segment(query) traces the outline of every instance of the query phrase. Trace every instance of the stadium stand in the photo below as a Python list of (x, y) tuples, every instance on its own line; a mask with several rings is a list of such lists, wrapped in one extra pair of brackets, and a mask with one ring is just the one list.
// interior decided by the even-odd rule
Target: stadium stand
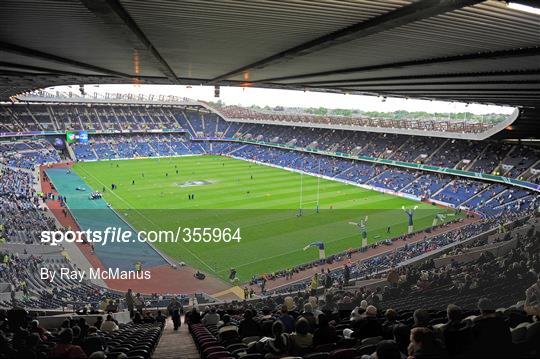
[[(540, 18), (537, 0), (456, 0), (256, 1), (4, 0), (0, 2), (0, 324), (0, 359), (151, 359), (413, 359), (540, 358), (540, 148), (538, 144), (540, 109)], [(267, 268), (242, 283), (217, 279), (218, 265), (196, 268), (173, 260), (148, 243), (131, 244), (122, 253), (88, 243), (46, 244), (39, 239), (43, 230), (65, 231), (113, 223), (128, 224), (117, 206), (104, 201), (113, 194), (83, 193), (89, 177), (79, 177), (76, 169), (95, 164), (78, 162), (109, 161), (106, 166), (120, 168), (124, 159), (157, 159), (130, 163), (173, 163), (168, 157), (219, 155), (287, 170), (345, 183), (334, 185), (385, 198), (426, 208), (445, 208), (419, 230), (409, 213), (408, 232), (391, 233), (364, 247), (334, 250), (329, 239), (325, 259), (307, 260), (290, 268)], [(133, 255), (153, 260), (158, 280), (125, 282), (62, 278), (48, 282), (38, 272), (108, 267), (110, 263), (141, 269)], [(263, 88), (338, 99), (330, 105), (315, 103), (312, 108), (274, 106), (241, 107), (218, 99), (230, 85), (248, 97)], [(217, 103), (139, 91), (145, 85), (185, 86), (186, 93), (197, 94), (193, 87), (208, 86)], [(100, 217), (84, 223), (71, 205), (77, 197), (86, 209), (100, 209)], [(133, 92), (108, 93), (104, 86), (133, 84)], [(383, 112), (398, 102), (410, 109), (425, 100), (415, 111)], [(339, 98), (358, 100), (353, 109), (337, 109)], [(156, 282), (166, 282), (171, 291), (154, 291)], [(371, 112), (365, 95), (382, 107)], [(365, 222), (352, 223), (365, 232)], [(333, 244), (342, 238), (331, 232)], [(296, 217), (302, 217), (302, 198)]]
[[(357, 358), (386, 350), (404, 356), (413, 352), (439, 357), (529, 358), (537, 354), (538, 328), (533, 307), (524, 305), (526, 289), (535, 283), (539, 271), (538, 246), (537, 193), (516, 186), (367, 162), (303, 150), (322, 150), (468, 170), (483, 173), (499, 173), (516, 178), (537, 166), (538, 152), (530, 147), (489, 142), (473, 143), (466, 141), (348, 131), (230, 122), (206, 111), (172, 107), (134, 106), (130, 108), (110, 106), (28, 105), (2, 109), (18, 119), (16, 130), (94, 130), (89, 142), (66, 145), (72, 150), (54, 148), (53, 137), (0, 141), (1, 238), (5, 243), (0, 249), (2, 261), (0, 276), (0, 307), (15, 307), (6, 313), (2, 348), (9, 355), (33, 355), (46, 358), (64, 349), (89, 355), (101, 348), (112, 358), (125, 352), (131, 358), (150, 358), (156, 349), (164, 327), (153, 308), (166, 308), (173, 296), (190, 309), (184, 317), (201, 358), (252, 358), (292, 356), (308, 358)], [(42, 229), (61, 228), (43, 204), (56, 199), (54, 194), (40, 192), (35, 171), (39, 166), (57, 163), (69, 157), (77, 161), (192, 155), (219, 154), (273, 165), (397, 193), (403, 193), (472, 210), (484, 219), (445, 231), (443, 224), (441, 234), (415, 233), (372, 245), (369, 250), (418, 237), (425, 237), (403, 247), (352, 264), (349, 259), (358, 249), (252, 279), (253, 298), (243, 302), (221, 303), (205, 295), (143, 295), (146, 316), (131, 323), (110, 325), (118, 330), (93, 329), (75, 317), (58, 328), (48, 328), (38, 340), (32, 333), (40, 333), (29, 320), (40, 310), (69, 310), (81, 313), (106, 313), (128, 307), (123, 294), (92, 284), (63, 280), (53, 289), (36, 275), (38, 266), (51, 269), (74, 266), (59, 248), (42, 245), (37, 238)], [(25, 318), (23, 330), (12, 327), (12, 317)], [(331, 263), (334, 269), (321, 270), (316, 279), (304, 277)], [(264, 286), (286, 279), (290, 283), (269, 289)], [(492, 337), (499, 337), (498, 346), (485, 344)], [(106, 133), (106, 131), (132, 129), (131, 133)], [(526, 178), (538, 184), (538, 174)], [(153, 133), (152, 130), (174, 130), (170, 133)], [(3, 117), (6, 129), (11, 118)]]

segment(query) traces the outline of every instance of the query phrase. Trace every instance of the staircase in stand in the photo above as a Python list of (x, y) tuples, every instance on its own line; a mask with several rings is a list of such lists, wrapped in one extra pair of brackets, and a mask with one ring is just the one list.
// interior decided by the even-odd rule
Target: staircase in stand
[(176, 359), (180, 358), (185, 359), (199, 359), (200, 355), (185, 323), (182, 324), (178, 331), (173, 331), (173, 324), (171, 319), (167, 319), (163, 333), (157, 346), (152, 356), (153, 358), (166, 359)]

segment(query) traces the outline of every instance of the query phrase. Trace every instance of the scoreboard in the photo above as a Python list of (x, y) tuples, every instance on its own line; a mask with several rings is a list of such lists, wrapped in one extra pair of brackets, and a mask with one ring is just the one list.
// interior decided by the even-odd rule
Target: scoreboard
[(88, 131), (67, 131), (66, 134), (66, 142), (71, 143), (84, 143), (88, 142)]

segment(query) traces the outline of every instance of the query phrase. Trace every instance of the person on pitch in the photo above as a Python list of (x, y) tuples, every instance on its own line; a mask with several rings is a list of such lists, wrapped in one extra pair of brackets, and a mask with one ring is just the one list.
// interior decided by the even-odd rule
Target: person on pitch
[(236, 277), (237, 272), (235, 268), (230, 268), (229, 280), (233, 281), (232, 280)]

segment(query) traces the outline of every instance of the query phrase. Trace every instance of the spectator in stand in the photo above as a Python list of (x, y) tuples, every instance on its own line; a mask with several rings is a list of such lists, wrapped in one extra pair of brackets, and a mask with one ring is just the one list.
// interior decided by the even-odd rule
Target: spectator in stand
[[(338, 307), (333, 294), (331, 293), (327, 293), (325, 297), (324, 303), (322, 306), (321, 311), (325, 314), (330, 318), (335, 317), (338, 313)], [(326, 277), (331, 279), (331, 275), (330, 272), (328, 272)]]
[(355, 309), (355, 305), (352, 301), (350, 296), (346, 295), (337, 303), (338, 314), (339, 312), (339, 317), (342, 319), (348, 318), (351, 314), (351, 312)]
[(297, 318), (299, 314), (298, 311), (296, 304), (294, 300), (291, 296), (288, 296), (284, 298), (284, 306), (285, 304), (289, 313), (293, 318)]
[(128, 290), (125, 296), (125, 299), (128, 310), (130, 314), (130, 318), (133, 318), (134, 314), (134, 299), (133, 294), (131, 289), (128, 289)]
[(140, 312), (136, 311), (134, 316), (133, 319), (133, 323), (136, 324), (141, 324), (145, 321), (143, 321), (143, 316)]
[(368, 308), (368, 304), (367, 300), (362, 300), (359, 306), (355, 307), (351, 313), (351, 320), (361, 319), (363, 314), (365, 313), (367, 306)]
[(524, 305), (524, 309), (531, 315), (535, 315), (540, 320), (540, 273), (538, 273), (536, 282), (526, 290), (526, 299)]
[(244, 312), (244, 318), (239, 322), (238, 332), (241, 338), (252, 337), (260, 337), (262, 333), (259, 323), (254, 320), (254, 316), (252, 310), (246, 309)]
[(272, 330), (272, 338), (264, 338), (253, 346), (255, 352), (266, 353), (265, 358), (271, 359), (276, 358), (281, 358), (285, 356), (289, 353), (290, 339), (288, 335), (284, 333), (283, 323), (278, 320), (273, 323)]
[(486, 298), (481, 298), (478, 302), (478, 308), (480, 312), (480, 316), (476, 317), (473, 321), (471, 329), (472, 331), (472, 339), (474, 343), (473, 355), (478, 358), (505, 358), (509, 356), (512, 340), (509, 326), (501, 316), (496, 313), (494, 306), (490, 300)]
[(375, 352), (371, 355), (363, 355), (361, 359), (403, 359), (404, 357), (400, 352), (398, 346), (394, 341), (390, 340), (383, 340), (377, 344)]
[(81, 333), (81, 329), (78, 325), (74, 325), (71, 327), (73, 335), (72, 344), (80, 346), (82, 343)]
[(17, 352), (12, 346), (12, 344), (8, 337), (6, 337), (5, 333), (2, 331), (0, 331), (0, 353), (1, 353), (7, 358), (16, 358), (17, 356)]
[(310, 332), (314, 332), (313, 331), (316, 326), (316, 318), (313, 312), (313, 307), (311, 303), (305, 303), (304, 305), (304, 309), (300, 316), (301, 317), (306, 319), (310, 326)]
[(86, 319), (84, 318), (79, 318), (78, 323), (78, 325), (81, 330), (81, 338), (82, 338), (86, 337), (88, 330), (90, 326), (86, 323)]
[(118, 311), (118, 307), (115, 303), (115, 301), (111, 299), (112, 300), (109, 300), (106, 308), (106, 312), (109, 313), (116, 313)]
[(278, 319), (282, 322), (285, 334), (286, 333), (292, 333), (294, 329), (295, 320), (294, 319), (289, 313), (287, 305), (286, 306), (285, 304), (281, 306), (280, 315)]
[(220, 320), (220, 314), (216, 312), (216, 308), (212, 307), (209, 312), (208, 312), (204, 315), (202, 319), (202, 323), (206, 326), (213, 326), (218, 325), (218, 324)]
[(411, 330), (410, 339), (411, 343), (409, 347), (409, 359), (443, 359), (447, 357), (447, 353), (443, 348), (440, 342), (438, 342), (433, 332), (429, 328), (423, 327), (416, 327)]
[(366, 308), (365, 313), (356, 319), (351, 322), (351, 326), (354, 331), (351, 337), (361, 340), (371, 337), (383, 336), (382, 327), (377, 317), (377, 308), (371, 305)]
[(397, 345), (402, 356), (407, 356), (410, 342), (410, 331), (409, 327), (403, 324), (398, 324), (394, 327), (393, 334), (393, 338)]
[(107, 315), (106, 319), (101, 326), (101, 331), (108, 332), (113, 332), (118, 330), (119, 328), (117, 324), (114, 320), (111, 314)]
[(59, 334), (58, 338), (58, 342), (48, 355), (52, 358), (65, 359), (86, 359), (87, 356), (80, 346), (72, 344), (73, 338), (73, 332), (71, 328), (67, 328), (62, 330)]
[(95, 323), (94, 322), (94, 327), (96, 327), (99, 331), (101, 328), (102, 323), (103, 325), (103, 318), (102, 316), (98, 316)]
[(448, 321), (443, 325), (440, 328), (445, 345), (447, 350), (449, 354), (453, 356), (461, 353), (463, 346), (464, 348), (465, 343), (463, 343), (463, 336), (460, 331), (463, 327), (462, 321), (463, 317), (461, 308), (453, 304), (449, 304), (447, 308), (447, 317)]
[(105, 351), (107, 348), (107, 346), (104, 338), (98, 334), (98, 329), (95, 327), (90, 327), (88, 330), (88, 334), (82, 343), (82, 348), (89, 357), (93, 353), (99, 351)]
[(308, 321), (304, 318), (299, 318), (296, 322), (295, 327), (295, 331), (290, 335), (291, 341), (292, 354), (300, 356), (308, 352), (308, 350), (312, 347), (313, 343), (313, 334), (309, 333), (310, 325)]
[(425, 327), (430, 328), (430, 323), (429, 325), (430, 319), (430, 315), (428, 311), (423, 309), (418, 309), (414, 311), (413, 316), (414, 321), (413, 328), (420, 327)]
[(13, 348), (17, 350), (17, 357), (30, 359), (38, 357), (38, 353), (37, 346), (41, 341), (37, 333), (30, 333), (25, 330), (24, 331), (20, 331), (15, 334), (12, 340)]
[(186, 314), (186, 319), (185, 319), (187, 324), (197, 324), (201, 323), (201, 316), (197, 308), (198, 307), (193, 307), (191, 311)]
[(385, 321), (381, 324), (383, 337), (386, 339), (392, 339), (393, 335), (394, 328), (397, 324), (401, 324), (400, 323), (397, 319), (397, 312), (393, 309), (387, 309), (385, 313)]
[(318, 326), (313, 335), (313, 345), (314, 347), (325, 344), (334, 343), (338, 341), (337, 333), (334, 327), (329, 324), (328, 317), (324, 314), (319, 314), (318, 319)]
[(47, 333), (45, 329), (39, 325), (39, 321), (34, 319), (30, 322), (30, 326), (29, 330), (31, 333), (35, 333), (39, 335), (40, 340), (45, 341), (47, 340)]
[(143, 298), (142, 298), (140, 293), (137, 293), (134, 298), (133, 303), (136, 310), (141, 314), (143, 313), (143, 309), (145, 305)]
[(166, 322), (166, 318), (168, 318), (160, 311), (162, 310), (158, 310), (156, 314), (155, 321), (160, 324), (164, 324)]

